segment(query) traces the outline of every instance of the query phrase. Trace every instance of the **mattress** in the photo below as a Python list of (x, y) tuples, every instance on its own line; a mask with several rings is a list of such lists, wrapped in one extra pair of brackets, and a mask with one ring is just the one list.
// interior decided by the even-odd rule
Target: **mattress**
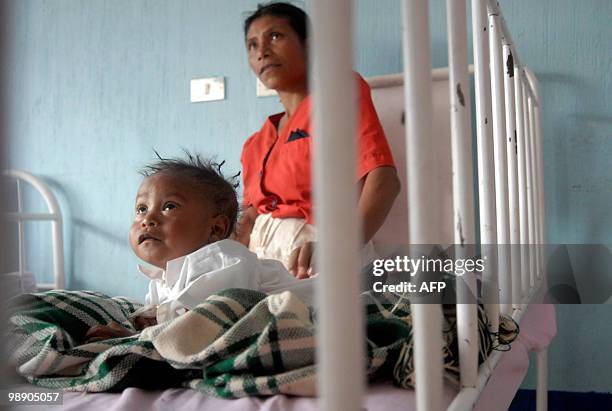
[[(64, 392), (63, 405), (51, 406), (37, 406), (29, 405), (15, 408), (29, 411), (50, 409), (66, 411), (88, 410), (99, 411), (139, 410), (218, 411), (246, 411), (251, 410), (274, 411), (313, 411), (318, 409), (317, 398), (295, 397), (280, 395), (264, 398), (252, 397), (230, 400), (215, 398), (191, 389), (169, 389), (161, 391), (150, 391), (134, 388), (129, 388), (120, 393), (90, 393)], [(542, 350), (548, 346), (556, 333), (556, 326), (554, 306), (543, 304), (531, 304), (521, 322), (521, 332), (510, 351), (504, 353), (476, 405), (475, 410), (485, 411), (506, 410), (509, 406), (525, 375), (529, 366), (529, 352)], [(377, 383), (369, 386), (364, 401), (364, 409), (371, 411), (404, 410), (415, 410), (415, 394), (413, 390), (404, 390), (388, 384)], [(447, 384), (442, 394), (443, 402), (447, 408), (457, 393), (457, 389)]]

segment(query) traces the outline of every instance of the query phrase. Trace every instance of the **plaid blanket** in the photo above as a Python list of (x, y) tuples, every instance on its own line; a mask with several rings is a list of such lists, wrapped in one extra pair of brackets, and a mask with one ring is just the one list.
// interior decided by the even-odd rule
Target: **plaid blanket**
[[(235, 398), (254, 395), (292, 394), (309, 396), (316, 395), (315, 338), (315, 316), (313, 310), (289, 292), (269, 296), (253, 290), (229, 289), (212, 296), (196, 308), (173, 320), (151, 327), (133, 336), (84, 344), (84, 335), (91, 326), (115, 321), (133, 330), (128, 316), (142, 305), (124, 298), (111, 298), (96, 292), (58, 290), (42, 293), (20, 295), (12, 300), (8, 340), (12, 363), (20, 374), (33, 384), (55, 389), (96, 392), (103, 391), (119, 391), (126, 387), (153, 389), (186, 386), (223, 398)], [(407, 387), (413, 384), (411, 323), (409, 303), (395, 296), (365, 293), (363, 297), (366, 308), (367, 350), (367, 371), (370, 378), (393, 378), (396, 384)], [(444, 333), (445, 368), (456, 375), (458, 357), (453, 313), (445, 310), (446, 326)], [(483, 311), (479, 310), (482, 361), (491, 350), (491, 342)]]

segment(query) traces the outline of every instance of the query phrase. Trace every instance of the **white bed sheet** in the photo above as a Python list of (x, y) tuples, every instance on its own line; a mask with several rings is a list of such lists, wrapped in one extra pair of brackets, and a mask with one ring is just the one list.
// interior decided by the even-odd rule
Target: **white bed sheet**
[[(274, 411), (313, 411), (318, 409), (316, 398), (294, 397), (282, 395), (266, 398), (251, 397), (234, 400), (227, 400), (210, 397), (192, 389), (169, 389), (162, 391), (147, 391), (135, 388), (129, 388), (120, 393), (87, 393), (65, 392), (63, 405), (38, 407), (29, 405), (18, 409), (30, 411), (48, 409), (67, 411), (79, 411), (83, 410), (104, 411), (176, 410), (181, 411), (247, 411), (251, 410)], [(507, 410), (526, 373), (529, 366), (529, 351), (538, 351), (548, 346), (556, 333), (555, 311), (552, 305), (535, 304), (530, 306), (521, 323), (521, 334), (513, 344), (511, 350), (503, 354), (475, 408), (476, 411), (486, 411)], [(364, 403), (364, 410), (372, 411), (415, 410), (414, 390), (399, 389), (388, 384), (374, 384), (369, 387)], [(445, 384), (442, 401), (448, 406), (458, 390)]]

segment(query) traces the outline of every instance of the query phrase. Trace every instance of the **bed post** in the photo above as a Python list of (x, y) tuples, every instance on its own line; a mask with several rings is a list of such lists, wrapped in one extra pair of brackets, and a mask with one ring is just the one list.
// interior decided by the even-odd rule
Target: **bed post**
[[(529, 68), (525, 67), (525, 75), (533, 96), (533, 141), (534, 145), (535, 173), (536, 179), (535, 184), (537, 188), (536, 207), (538, 217), (537, 221), (536, 248), (539, 257), (538, 276), (545, 282), (547, 257), (545, 247), (546, 242), (545, 233), (545, 214), (544, 203), (543, 180), (544, 176), (543, 169), (542, 136), (540, 118), (540, 111), (541, 99), (538, 81), (535, 75)], [(546, 348), (537, 353), (537, 374), (536, 407), (537, 411), (543, 411), (547, 410), (548, 400), (548, 348)]]
[[(502, 301), (501, 311), (505, 314), (511, 314), (510, 298), (507, 294), (512, 288), (510, 274), (510, 260), (507, 247), (510, 242), (509, 223), (507, 158), (506, 149), (505, 100), (503, 82), (503, 69), (502, 40), (504, 36), (501, 27), (498, 6), (493, 7), (490, 1), (487, 9), (488, 13), (489, 27), (490, 66), (491, 76), (494, 154), (496, 211), (497, 223), (498, 283), (501, 298), (496, 301)], [(494, 318), (489, 318), (493, 329), (497, 332), (497, 325), (499, 312), (493, 312)]]
[[(465, 0), (447, 0), (447, 13), (449, 64), (449, 93), (450, 101), (453, 191), (454, 213), (454, 240), (455, 258), (470, 258), (471, 247), (475, 242), (472, 149), (470, 114), (471, 109), (469, 88), (467, 46), (467, 21)], [(475, 387), (478, 369), (478, 353), (477, 304), (471, 302), (477, 291), (475, 275), (466, 272), (457, 282), (457, 327), (459, 346), (459, 357), (461, 386), (466, 387)]]
[[(440, 205), (435, 192), (439, 188), (435, 157), (436, 140), (432, 132), (432, 110), (431, 59), (429, 27), (428, 0), (404, 0), (402, 22), (405, 96), (407, 169), (410, 239), (410, 244), (421, 246), (429, 244), (440, 244), (441, 237), (438, 222), (442, 220)], [(440, 304), (417, 303), (412, 305), (415, 371), (417, 376), (416, 383), (416, 399), (417, 409), (421, 411), (441, 411), (442, 373), (442, 312)]]
[[(513, 249), (513, 273), (515, 276), (512, 282), (513, 303), (515, 309), (519, 309), (523, 301), (523, 296), (525, 293), (524, 267), (522, 261), (524, 239), (525, 233), (525, 211), (526, 207), (525, 200), (525, 184), (524, 145), (523, 147), (525, 125), (522, 113), (523, 107), (523, 94), (521, 86), (521, 71), (517, 59), (513, 55), (513, 66), (514, 76), (511, 86), (514, 90), (514, 103), (513, 107), (514, 111), (513, 120), (516, 124), (514, 135), (514, 139), (516, 146), (516, 195), (518, 235), (517, 245)], [(514, 270), (515, 259), (516, 257), (516, 270)]]
[(537, 229), (538, 249), (540, 260), (539, 275), (542, 276), (546, 274), (546, 251), (544, 247), (546, 243), (545, 226), (544, 188), (543, 185), (544, 173), (543, 168), (542, 135), (540, 119), (540, 115), (541, 99), (538, 80), (533, 72), (527, 67), (525, 67), (525, 72), (532, 91), (535, 104), (533, 108), (534, 114), (535, 158), (536, 164), (535, 168), (537, 190), (538, 194), (537, 200), (538, 224)]
[(359, 298), (360, 280), (360, 261), (358, 253), (360, 233), (357, 215), (357, 193), (355, 184), (356, 166), (355, 134), (356, 104), (346, 104), (356, 101), (356, 82), (352, 67), (352, 0), (329, 1), (317, 0), (312, 5), (313, 42), (312, 46), (313, 118), (315, 133), (318, 137), (314, 142), (314, 186), (315, 214), (318, 230), (318, 269), (321, 273), (316, 290), (320, 311), (325, 314), (319, 317), (317, 352), (318, 380), (317, 385), (320, 396), (320, 409), (332, 411), (352, 411), (361, 409), (364, 379), (363, 320), (362, 309)]
[[(480, 240), (482, 248), (482, 257), (488, 259), (487, 269), (483, 274), (483, 298), (487, 315), (490, 321), (494, 320), (497, 316), (496, 304), (491, 303), (496, 300), (497, 288), (497, 278), (495, 274), (497, 270), (497, 258), (494, 252), (494, 245), (497, 241), (497, 235), (495, 201), (495, 187), (492, 140), (491, 87), (489, 67), (489, 50), (487, 32), (488, 26), (485, 0), (472, 0), (472, 21), (476, 106), (477, 146), (480, 227)], [(497, 331), (497, 321), (489, 326), (492, 331)]]
[(504, 84), (505, 95), (507, 148), (508, 172), (509, 206), (510, 238), (510, 261), (511, 283), (512, 289), (508, 291), (510, 310), (510, 315), (512, 312), (512, 307), (521, 302), (520, 259), (519, 245), (520, 241), (519, 201), (518, 194), (518, 170), (517, 166), (518, 160), (517, 131), (515, 101), (516, 101), (514, 80), (517, 73), (515, 69), (514, 59), (511, 40), (505, 36), (505, 43), (503, 47), (505, 67)]
[(535, 284), (533, 251), (531, 245), (533, 242), (533, 191), (531, 175), (533, 171), (531, 165), (530, 131), (528, 101), (528, 87), (525, 83), (525, 78), (524, 71), (521, 69), (521, 87), (523, 91), (523, 104), (524, 132), (523, 134), (525, 178), (526, 218), (524, 249), (526, 253), (527, 283), (522, 285), (526, 291), (526, 295)]
[[(24, 223), (23, 219), (18, 219), (17, 223), (18, 225), (18, 262), (19, 270), (18, 272), (20, 284), (20, 290), (23, 294), (24, 290), (24, 276), (26, 271), (27, 263), (27, 256), (25, 238), (25, 232)], [(21, 186), (21, 182), (18, 178), (16, 182), (17, 200), (17, 213), (22, 215), (23, 211), (23, 196)]]
[[(539, 233), (538, 227), (539, 217), (537, 177), (535, 143), (535, 120), (534, 115), (535, 103), (532, 95), (528, 99), (529, 134), (530, 138), (529, 141), (531, 174), (530, 177), (530, 182), (532, 189), (532, 205), (533, 219), (530, 227), (531, 237), (532, 258), (534, 267), (533, 272), (533, 284), (536, 284), (539, 277), (540, 256), (539, 255), (537, 246)], [(527, 84), (529, 84), (526, 76), (525, 76)]]
[(520, 253), (521, 263), (520, 269), (521, 277), (519, 283), (521, 284), (520, 293), (515, 296), (517, 307), (521, 306), (523, 300), (523, 296), (527, 295), (529, 283), (527, 257), (528, 248), (524, 245), (528, 243), (527, 230), (527, 213), (526, 184), (525, 141), (525, 121), (523, 108), (524, 94), (521, 77), (521, 70), (515, 60), (515, 96), (516, 108), (517, 135), (518, 185), (519, 217), (520, 230), (519, 235), (521, 245), (519, 249)]

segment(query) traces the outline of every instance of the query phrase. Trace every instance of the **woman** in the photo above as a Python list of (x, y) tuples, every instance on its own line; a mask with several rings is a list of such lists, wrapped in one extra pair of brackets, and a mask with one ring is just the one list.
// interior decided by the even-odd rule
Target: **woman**
[[(244, 30), (249, 66), (266, 87), (277, 91), (285, 111), (269, 117), (261, 129), (245, 142), (242, 154), (244, 189), (243, 214), (240, 220), (235, 238), (263, 258), (275, 258), (283, 262), (292, 274), (298, 278), (306, 278), (312, 274), (314, 243), (316, 237), (313, 222), (311, 174), (311, 130), (310, 123), (311, 101), (309, 94), (307, 69), (308, 65), (307, 35), (308, 17), (301, 9), (286, 3), (271, 3), (260, 7), (244, 21)], [(383, 223), (400, 188), (392, 156), (372, 102), (368, 85), (359, 75), (355, 74), (359, 87), (359, 115), (358, 180), (360, 185), (359, 214), (362, 221), (363, 244), (367, 244)]]

